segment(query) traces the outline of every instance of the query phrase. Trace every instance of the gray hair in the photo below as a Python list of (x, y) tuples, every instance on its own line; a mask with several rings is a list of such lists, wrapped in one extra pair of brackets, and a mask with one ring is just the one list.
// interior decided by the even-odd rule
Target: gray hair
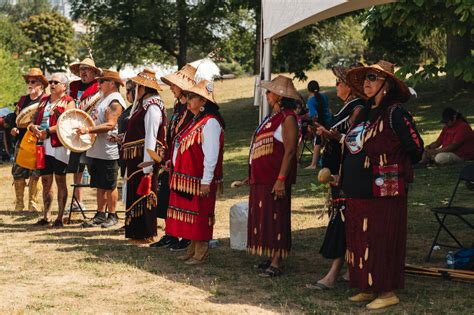
[(66, 85), (67, 88), (69, 84), (69, 80), (66, 74), (62, 72), (56, 72), (51, 75), (51, 79), (53, 76), (57, 76), (59, 80), (61, 83)]

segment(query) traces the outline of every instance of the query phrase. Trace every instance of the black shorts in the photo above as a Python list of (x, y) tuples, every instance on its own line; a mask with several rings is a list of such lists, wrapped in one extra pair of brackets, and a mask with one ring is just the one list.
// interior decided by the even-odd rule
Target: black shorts
[(80, 162), (81, 156), (84, 153), (71, 152), (70, 154), (69, 161), (67, 169), (67, 173), (81, 173), (83, 172), (85, 168), (85, 164)]
[(67, 165), (67, 164), (60, 161), (51, 156), (47, 155), (45, 155), (45, 168), (40, 170), (40, 175), (50, 175), (54, 174), (59, 175), (66, 175)]
[(118, 168), (119, 170), (118, 160), (107, 160), (92, 158), (88, 165), (88, 169), (90, 174), (90, 187), (102, 189), (107, 190), (113, 190), (117, 187)]

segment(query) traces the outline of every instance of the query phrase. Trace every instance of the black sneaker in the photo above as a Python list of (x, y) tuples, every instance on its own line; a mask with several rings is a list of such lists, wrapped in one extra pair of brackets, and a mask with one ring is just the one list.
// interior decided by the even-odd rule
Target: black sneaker
[(163, 248), (172, 246), (177, 243), (179, 242), (178, 238), (167, 235), (164, 235), (159, 241), (149, 245), (151, 246), (149, 247), (156, 248)]
[(83, 221), (82, 227), (94, 227), (100, 225), (105, 222), (106, 222), (106, 213), (104, 212), (96, 212), (96, 213), (92, 219), (88, 221), (84, 222)]
[(170, 246), (170, 251), (175, 252), (183, 251), (186, 250), (189, 245), (190, 245), (191, 241), (186, 239), (181, 239), (180, 241), (172, 246)]
[(109, 213), (107, 218), (105, 222), (101, 224), (101, 227), (104, 228), (109, 228), (117, 224), (118, 224), (118, 216), (114, 213)]

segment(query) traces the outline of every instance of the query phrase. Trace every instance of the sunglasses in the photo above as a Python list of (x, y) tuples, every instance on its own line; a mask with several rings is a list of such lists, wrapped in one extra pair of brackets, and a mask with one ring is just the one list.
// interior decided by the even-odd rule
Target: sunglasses
[(196, 97), (198, 97), (198, 95), (194, 93), (187, 93), (186, 96), (187, 99), (192, 99)]
[(96, 81), (99, 81), (97, 82), (101, 84), (105, 82), (110, 82), (110, 80), (100, 79)]
[(336, 81), (336, 87), (340, 85), (341, 82), (338, 78)]
[(36, 80), (29, 80), (28, 79), (27, 84), (35, 84), (39, 82)]
[(379, 79), (385, 79), (386, 77), (378, 75), (373, 73), (370, 73), (365, 75), (365, 80), (372, 82), (374, 82)]
[(54, 80), (49, 80), (51, 81), (48, 81), (50, 85), (55, 85), (62, 84), (62, 82)]
[(135, 90), (133, 89), (135, 88), (129, 88), (125, 90), (127, 91), (125, 92), (129, 93)]

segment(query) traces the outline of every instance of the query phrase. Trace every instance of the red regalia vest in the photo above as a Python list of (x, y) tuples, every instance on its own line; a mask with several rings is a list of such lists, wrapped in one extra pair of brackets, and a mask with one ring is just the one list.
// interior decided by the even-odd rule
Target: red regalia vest
[[(273, 185), (278, 177), (283, 159), (284, 153), (284, 144), (274, 138), (274, 133), (287, 117), (292, 116), (296, 119), (296, 115), (293, 110), (286, 109), (270, 116), (269, 120), (264, 120), (255, 133), (251, 143), (249, 160), (250, 164), (250, 184), (262, 184)], [(296, 181), (296, 157), (294, 157), (285, 183), (294, 184)]]
[[(50, 127), (56, 126), (58, 120), (60, 115), (65, 111), (67, 106), (69, 102), (74, 101), (69, 95), (65, 95), (55, 103), (50, 113)], [(47, 95), (42, 98), (37, 111), (36, 118), (32, 120), (35, 121), (35, 125), (40, 125), (42, 121), (46, 104), (50, 101), (51, 96)], [(51, 133), (51, 143), (52, 147), (61, 147), (62, 145), (56, 133)]]
[[(402, 104), (393, 104), (386, 109), (381, 115), (376, 118), (374, 122), (369, 124), (366, 128), (363, 138), (363, 147), (367, 156), (363, 167), (368, 168), (375, 165), (382, 166), (397, 164), (401, 166), (401, 171), (405, 182), (409, 183), (413, 182), (413, 168), (410, 159), (404, 150), (401, 142), (393, 129), (392, 118), (393, 111)], [(416, 132), (411, 126), (410, 122), (406, 121), (405, 122), (413, 139), (417, 140)]]
[[(190, 122), (187, 129), (176, 136), (173, 143), (175, 144), (173, 150), (178, 150), (175, 163), (173, 167), (173, 173), (170, 180), (170, 188), (176, 191), (181, 191), (192, 195), (199, 196), (201, 179), (202, 179), (204, 170), (204, 153), (201, 144), (204, 138), (203, 129), (209, 119), (214, 118), (220, 123), (219, 118), (209, 113), (196, 123)], [(218, 159), (216, 167), (214, 171), (214, 176), (210, 186), (211, 191), (222, 190), (223, 162), (223, 154), (224, 134), (223, 129), (220, 135), (220, 142)]]
[(101, 98), (99, 92), (99, 84), (95, 79), (93, 82), (83, 93), (79, 99), (77, 97), (78, 92), (81, 84), (81, 80), (77, 80), (70, 83), (69, 90), (69, 94), (76, 102), (76, 107), (89, 113), (95, 106)]
[[(188, 114), (187, 105), (185, 104), (181, 104), (178, 99), (174, 107), (173, 113), (171, 117), (169, 122), (169, 126), (167, 132), (167, 142), (168, 148), (167, 153), (164, 160), (168, 160), (172, 157), (173, 151), (173, 143), (174, 139), (178, 133), (186, 127), (193, 115), (189, 112)], [(184, 119), (183, 118), (184, 115), (188, 115)]]
[(156, 96), (157, 97), (152, 97), (146, 100), (146, 103), (139, 107), (129, 120), (128, 125), (128, 129), (125, 135), (124, 142), (121, 147), (122, 159), (126, 160), (130, 160), (138, 158), (141, 162), (144, 153), (145, 133), (145, 126), (144, 119), (147, 111), (150, 106), (158, 106), (162, 115), (162, 122), (159, 128), (157, 136), (157, 149), (163, 152), (166, 150), (166, 113), (164, 109), (164, 104), (160, 97)]

